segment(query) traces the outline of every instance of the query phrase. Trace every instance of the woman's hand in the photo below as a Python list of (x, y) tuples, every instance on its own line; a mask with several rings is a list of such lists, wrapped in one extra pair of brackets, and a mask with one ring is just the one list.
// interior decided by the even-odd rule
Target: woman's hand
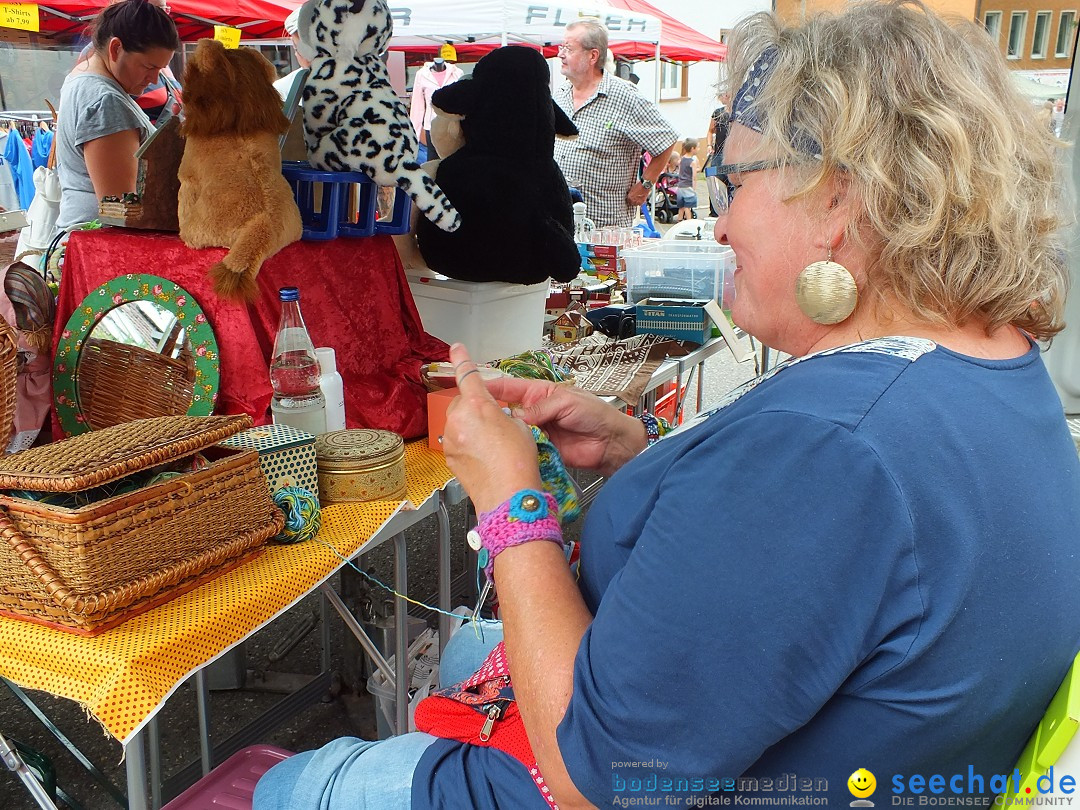
[(487, 382), (488, 391), (496, 398), (512, 404), (515, 408), (513, 415), (529, 425), (537, 425), (545, 431), (568, 466), (594, 471), (608, 477), (647, 446), (645, 430), (641, 422), (620, 412), (617, 408), (582, 390), (549, 382), (504, 377)]
[(462, 344), (454, 344), (449, 351), (460, 393), (449, 405), (443, 439), (443, 448), (449, 468), (470, 496), (478, 512), (490, 511), (522, 489), (541, 489), (536, 442), (524, 422), (506, 415), (486, 388), (476, 367)]

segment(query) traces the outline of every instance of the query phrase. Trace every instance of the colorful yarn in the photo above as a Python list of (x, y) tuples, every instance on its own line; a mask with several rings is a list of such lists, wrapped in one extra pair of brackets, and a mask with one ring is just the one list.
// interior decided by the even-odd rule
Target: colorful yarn
[(503, 372), (514, 377), (529, 379), (538, 379), (556, 382), (561, 382), (569, 379), (569, 372), (562, 368), (555, 365), (551, 355), (543, 351), (537, 350), (527, 352), (498, 361), (497, 366)]
[(565, 467), (558, 451), (543, 431), (538, 426), (530, 426), (537, 445), (538, 458), (541, 477), (545, 491), (553, 496), (558, 505), (559, 516), (562, 521), (568, 523), (574, 521), (580, 516), (581, 510), (577, 487)]
[(285, 524), (282, 532), (272, 539), (278, 542), (289, 544), (296, 543), (315, 538), (321, 527), (321, 512), (318, 497), (306, 489), (298, 487), (284, 487), (273, 494), (273, 501), (285, 512)]

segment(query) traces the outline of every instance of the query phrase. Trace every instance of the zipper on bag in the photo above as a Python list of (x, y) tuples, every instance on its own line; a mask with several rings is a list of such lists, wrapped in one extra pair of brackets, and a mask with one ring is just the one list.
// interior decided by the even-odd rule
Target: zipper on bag
[(480, 741), (485, 742), (489, 741), (495, 721), (500, 718), (502, 711), (500, 705), (496, 704), (490, 707), (487, 712), (487, 717), (480, 731), (479, 736)]

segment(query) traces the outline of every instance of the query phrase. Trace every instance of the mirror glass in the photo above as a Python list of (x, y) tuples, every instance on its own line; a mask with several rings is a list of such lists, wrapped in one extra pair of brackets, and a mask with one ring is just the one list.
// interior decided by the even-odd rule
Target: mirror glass
[(218, 347), (208, 320), (192, 296), (173, 282), (147, 275), (130, 275), (116, 278), (90, 293), (70, 318), (58, 345), (54, 370), (54, 397), (58, 420), (65, 435), (72, 435), (136, 419), (170, 415), (210, 415), (216, 400), (219, 377)]

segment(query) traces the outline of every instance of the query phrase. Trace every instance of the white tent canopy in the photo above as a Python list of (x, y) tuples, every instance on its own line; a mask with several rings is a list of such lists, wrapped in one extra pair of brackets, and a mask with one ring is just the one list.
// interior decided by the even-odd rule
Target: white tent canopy
[(504, 45), (523, 42), (537, 45), (561, 43), (565, 26), (579, 19), (595, 18), (608, 27), (610, 42), (660, 42), (661, 21), (653, 16), (612, 8), (600, 3), (532, 2), (528, 0), (458, 0), (450, 6), (442, 0), (415, 0), (409, 4), (390, 5), (395, 29), (390, 48), (397, 50), (427, 47), (444, 42)]
[(1016, 72), (1012, 72), (1011, 76), (1017, 89), (1025, 96), (1032, 100), (1043, 101), (1050, 99), (1064, 98), (1066, 94), (1066, 88), (1037, 82)]

